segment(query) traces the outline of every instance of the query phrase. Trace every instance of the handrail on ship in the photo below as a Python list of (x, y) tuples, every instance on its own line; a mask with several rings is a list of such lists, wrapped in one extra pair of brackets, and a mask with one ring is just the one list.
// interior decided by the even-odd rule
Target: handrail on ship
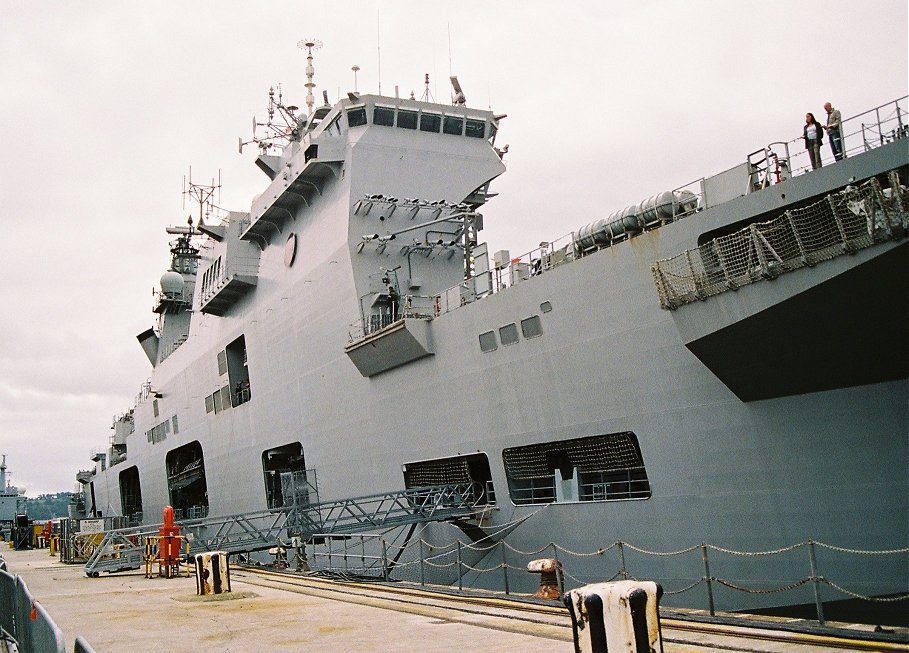
[[(507, 264), (475, 275), (437, 295), (401, 295), (402, 311), (394, 320), (386, 320), (378, 325), (365, 324), (359, 317), (349, 324), (349, 341), (355, 341), (404, 318), (432, 319), (482, 297), (502, 291), (531, 277), (572, 261), (600, 248), (596, 246), (584, 249), (579, 246), (577, 230), (550, 241), (541, 242), (540, 246), (511, 259)], [(909, 139), (909, 112), (906, 107), (909, 94), (842, 120), (843, 151), (846, 157), (857, 155), (902, 139)], [(811, 173), (807, 152), (801, 147), (802, 135), (789, 140), (774, 142), (747, 155), (745, 162), (719, 174), (725, 174), (742, 166), (745, 176), (742, 180), (743, 194), (755, 192), (786, 181), (793, 175)], [(683, 219), (714, 205), (705, 188), (708, 177), (701, 177), (673, 189), (672, 193), (691, 192), (697, 199), (697, 209), (679, 211), (674, 205), (672, 221)], [(433, 305), (432, 313), (415, 309), (408, 312), (406, 306), (423, 307)], [(641, 225), (641, 232), (662, 226), (663, 220), (650, 225)], [(832, 155), (825, 150), (822, 155), (831, 164)]]

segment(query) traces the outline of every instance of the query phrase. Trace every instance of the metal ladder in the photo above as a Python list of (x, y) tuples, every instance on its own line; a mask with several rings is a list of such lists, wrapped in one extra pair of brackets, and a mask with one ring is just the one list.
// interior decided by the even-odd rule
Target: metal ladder
[[(285, 538), (300, 537), (307, 541), (314, 534), (349, 534), (427, 522), (471, 518), (486, 501), (482, 485), (477, 483), (421, 487), (373, 495), (231, 515), (178, 521), (190, 546), (190, 555), (207, 551), (225, 551), (229, 553), (245, 553), (269, 549)], [(160, 524), (107, 531), (83, 567), (87, 576), (96, 577), (101, 573), (138, 569), (145, 563), (147, 537), (158, 535)]]

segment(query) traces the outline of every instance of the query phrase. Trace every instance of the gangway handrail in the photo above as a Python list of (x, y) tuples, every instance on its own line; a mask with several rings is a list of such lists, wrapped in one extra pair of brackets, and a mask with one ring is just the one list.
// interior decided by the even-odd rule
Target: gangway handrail
[[(189, 554), (222, 549), (230, 553), (248, 552), (270, 548), (284, 537), (302, 536), (307, 539), (316, 533), (353, 533), (398, 526), (460, 518), (472, 516), (485, 499), (485, 491), (480, 483), (466, 483), (417, 487), (378, 494), (229, 515), (177, 521), (182, 528), (189, 543)], [(138, 568), (143, 564), (146, 553), (145, 544), (148, 537), (158, 535), (161, 524), (140, 527), (130, 527), (107, 531), (85, 564), (85, 573), (96, 577), (100, 571), (115, 571)]]

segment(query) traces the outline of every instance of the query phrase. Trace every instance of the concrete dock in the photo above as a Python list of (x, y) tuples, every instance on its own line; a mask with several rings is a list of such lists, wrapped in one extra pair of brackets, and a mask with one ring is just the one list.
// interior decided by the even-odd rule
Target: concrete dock
[[(490, 596), (466, 596), (398, 584), (344, 583), (268, 570), (231, 567), (232, 593), (210, 597), (197, 597), (194, 577), (146, 579), (142, 570), (86, 578), (81, 565), (64, 565), (45, 550), (3, 551), (11, 574), (19, 574), (66, 636), (66, 651), (72, 651), (75, 638), (79, 634), (99, 653), (146, 650), (163, 646), (202, 651), (400, 651), (443, 652), (456, 651), (573, 652), (572, 633), (567, 610), (557, 602), (537, 604)], [(759, 622), (753, 626), (689, 621), (674, 614), (663, 617), (664, 653), (699, 653), (708, 651), (811, 652), (837, 650), (870, 651), (909, 651), (909, 634), (904, 630), (875, 637), (868, 627), (842, 625), (822, 631), (809, 628), (802, 632), (780, 629), (780, 620)]]

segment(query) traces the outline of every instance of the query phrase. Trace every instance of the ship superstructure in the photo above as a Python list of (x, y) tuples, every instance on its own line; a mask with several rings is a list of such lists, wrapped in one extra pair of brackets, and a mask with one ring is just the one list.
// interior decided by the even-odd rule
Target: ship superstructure
[[(154, 370), (131, 409), (115, 421), (115, 439), (108, 461), (82, 477), (91, 516), (123, 515), (138, 523), (170, 503), (185, 520), (282, 508), (316, 490), (321, 501), (444, 484), (473, 483), (483, 488), (481, 533), (500, 532), (517, 551), (555, 544), (592, 553), (623, 539), (649, 551), (674, 551), (703, 541), (742, 551), (764, 551), (811, 539), (857, 550), (900, 549), (909, 543), (907, 469), (907, 292), (905, 98), (894, 103), (897, 123), (882, 142), (822, 170), (798, 175), (785, 143), (697, 185), (661, 193), (584, 227), (523, 256), (488, 251), (480, 236), (491, 182), (506, 170), (496, 138), (502, 116), (457, 102), (450, 105), (354, 92), (301, 117), (279, 100), (273, 105), (289, 119), (279, 139), (261, 140), (257, 164), (269, 181), (247, 210), (173, 229), (172, 262), (156, 299), (157, 327), (138, 336)], [(906, 592), (906, 555), (874, 564), (843, 562), (836, 571), (862, 595)], [(771, 586), (784, 582), (801, 562), (776, 558), (767, 568), (735, 570), (735, 579)], [(636, 573), (677, 587), (693, 577), (681, 562), (641, 559)], [(428, 537), (471, 540), (470, 530), (437, 523), (421, 530)], [(573, 579), (604, 580), (594, 557), (570, 566)], [(873, 333), (893, 335), (884, 347), (870, 344)], [(786, 231), (795, 248), (784, 251), (776, 234)], [(436, 577), (454, 583), (452, 571), (440, 569)], [(478, 572), (469, 582), (496, 584)], [(729, 603), (769, 602), (749, 596)], [(802, 594), (769, 603), (804, 601)]]

